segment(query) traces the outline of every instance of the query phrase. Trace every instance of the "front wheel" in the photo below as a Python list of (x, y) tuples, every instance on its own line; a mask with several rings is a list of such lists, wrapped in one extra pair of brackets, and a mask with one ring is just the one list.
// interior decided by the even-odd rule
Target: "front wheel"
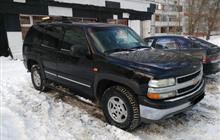
[(33, 65), (31, 68), (31, 77), (33, 85), (35, 89), (41, 91), (45, 91), (45, 87), (43, 83), (43, 80), (41, 72), (40, 67), (39, 65)]
[(102, 100), (103, 111), (106, 118), (109, 123), (118, 127), (122, 129), (130, 131), (134, 129), (140, 124), (140, 120), (139, 105), (133, 93), (128, 89), (124, 87), (120, 86), (114, 86), (105, 90)]

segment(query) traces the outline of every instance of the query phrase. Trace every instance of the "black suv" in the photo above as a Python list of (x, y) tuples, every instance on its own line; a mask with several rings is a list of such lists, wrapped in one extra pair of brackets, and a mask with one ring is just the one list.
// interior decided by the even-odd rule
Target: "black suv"
[(220, 49), (218, 46), (201, 39), (195, 37), (183, 36), (170, 35), (167, 35), (163, 36), (154, 36), (147, 38), (144, 39), (147, 44), (152, 47), (156, 49), (163, 49), (164, 51), (169, 50), (167, 51), (172, 51), (178, 53), (184, 53), (188, 55), (190, 55), (201, 60), (204, 66), (204, 73), (205, 75), (214, 74), (220, 71)]
[(179, 55), (171, 52), (157, 51), (148, 47), (142, 39), (132, 30), (126, 26), (95, 23), (91, 24), (87, 23), (70, 23), (55, 22), (51, 23), (40, 23), (31, 27), (24, 41), (23, 50), (24, 63), (26, 67), (31, 73), (32, 81), (35, 89), (43, 91), (50, 82), (67, 87), (71, 90), (77, 91), (79, 95), (90, 98), (100, 104), (102, 108), (107, 121), (111, 124), (126, 130), (132, 130), (138, 126), (142, 121), (157, 121), (172, 116), (189, 108), (199, 102), (204, 96), (204, 89), (203, 68), (201, 62), (195, 59), (182, 54)]

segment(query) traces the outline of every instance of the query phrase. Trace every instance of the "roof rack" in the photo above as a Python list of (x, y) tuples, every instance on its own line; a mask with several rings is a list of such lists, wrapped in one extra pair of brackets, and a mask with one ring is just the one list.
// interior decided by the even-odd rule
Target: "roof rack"
[[(55, 23), (53, 22), (58, 23), (56, 22), (63, 23), (67, 23), (80, 22), (80, 23), (84, 22), (85, 19), (90, 19), (88, 18), (82, 19), (84, 18), (74, 17), (75, 18), (71, 17), (63, 17), (65, 16), (57, 17), (50, 17), (48, 16), (46, 17), (41, 21), (37, 23)], [(97, 21), (97, 19), (90, 18), (92, 19), (95, 21)]]

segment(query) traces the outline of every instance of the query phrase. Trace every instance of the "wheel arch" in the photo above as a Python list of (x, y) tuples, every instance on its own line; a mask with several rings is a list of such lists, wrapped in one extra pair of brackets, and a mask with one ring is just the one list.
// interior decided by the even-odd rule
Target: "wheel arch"
[(117, 76), (109, 74), (102, 74), (104, 75), (100, 75), (95, 79), (94, 88), (94, 93), (95, 97), (99, 102), (103, 94), (106, 89), (112, 86), (118, 85), (123, 86), (134, 92), (134, 94), (138, 95), (142, 93), (140, 88), (138, 84), (134, 81), (133, 80), (122, 77)]
[(28, 59), (27, 62), (27, 67), (28, 71), (31, 71), (31, 67), (36, 64), (38, 64), (40, 63), (33, 59)]
[(31, 67), (34, 65), (36, 65), (36, 64), (40, 66), (41, 70), (40, 68), (41, 72), (41, 73), (44, 79), (46, 77), (45, 74), (44, 69), (42, 68), (44, 68), (42, 64), (43, 63), (39, 63), (41, 62), (35, 59), (29, 58), (31, 59), (27, 59), (27, 68), (29, 72), (31, 71)]

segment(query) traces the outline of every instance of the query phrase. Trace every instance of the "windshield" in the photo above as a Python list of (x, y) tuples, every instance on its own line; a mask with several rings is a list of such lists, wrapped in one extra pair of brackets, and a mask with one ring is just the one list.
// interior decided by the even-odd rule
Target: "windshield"
[(216, 47), (217, 47), (217, 46), (204, 40), (194, 37), (190, 37), (191, 40), (196, 44), (203, 47), (214, 47), (212, 48)]
[(127, 27), (96, 27), (94, 28), (89, 28), (88, 30), (93, 42), (99, 51), (104, 53), (107, 52), (124, 51), (128, 51), (134, 49), (145, 48), (149, 48), (145, 43), (134, 31)]

